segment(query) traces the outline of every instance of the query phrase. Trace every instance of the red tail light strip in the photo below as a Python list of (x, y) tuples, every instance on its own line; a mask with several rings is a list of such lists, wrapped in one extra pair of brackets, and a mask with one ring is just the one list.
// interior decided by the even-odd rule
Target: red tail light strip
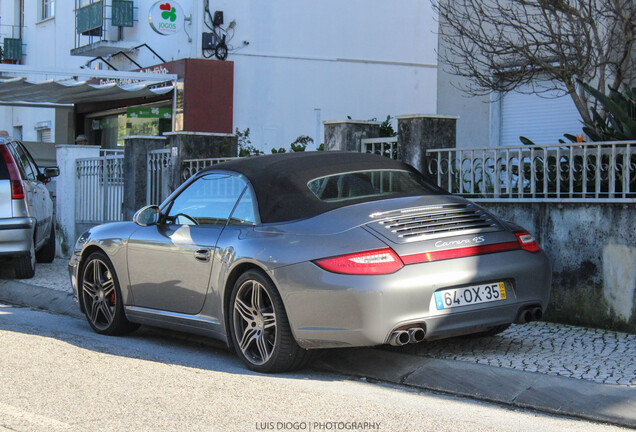
[(400, 257), (405, 265), (457, 258), (512, 250), (520, 249), (521, 247), (518, 242), (507, 242), (494, 244), (453, 249), (429, 252), (403, 256)]
[(16, 165), (8, 149), (4, 146), (0, 144), (0, 153), (3, 157), (5, 161), (8, 171), (10, 180), (12, 195), (12, 199), (24, 199), (24, 192), (21, 179)]

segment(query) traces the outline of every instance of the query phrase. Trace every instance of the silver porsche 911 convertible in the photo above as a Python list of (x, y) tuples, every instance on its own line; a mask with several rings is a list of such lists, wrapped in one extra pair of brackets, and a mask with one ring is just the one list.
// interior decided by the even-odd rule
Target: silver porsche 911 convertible
[(551, 264), (531, 234), (511, 222), (503, 221), (473, 203), (443, 191), (409, 165), (366, 153), (310, 152), (245, 158), (216, 165), (194, 175), (159, 205), (139, 209), (132, 222), (110, 223), (93, 228), (79, 237), (69, 267), (76, 298), (91, 327), (98, 333), (113, 335), (126, 333), (143, 324), (206, 335), (225, 341), (249, 368), (261, 372), (286, 371), (304, 366), (314, 349), (369, 346), (385, 344), (400, 345), (465, 334), (494, 335), (512, 324), (540, 319), (547, 306), (551, 282)]

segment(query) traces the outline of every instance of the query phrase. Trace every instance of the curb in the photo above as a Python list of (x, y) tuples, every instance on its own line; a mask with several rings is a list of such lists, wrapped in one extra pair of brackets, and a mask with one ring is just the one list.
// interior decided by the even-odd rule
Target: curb
[(32, 285), (22, 282), (11, 280), (0, 280), (0, 300), (8, 303), (41, 309), (56, 313), (72, 316), (78, 318), (84, 318), (84, 315), (81, 313), (77, 304), (72, 298), (72, 294), (65, 292)]
[(328, 359), (324, 358), (313, 365), (320, 369), (431, 391), (466, 397), (527, 409), (636, 428), (636, 389), (622, 386), (597, 383), (576, 379), (496, 367), (460, 361), (428, 358), (376, 349), (344, 349), (333, 351)]
[[(490, 366), (460, 361), (429, 358), (378, 349), (359, 348), (327, 350), (313, 365), (317, 369), (425, 390), (459, 396), (521, 408), (636, 428), (636, 388), (597, 383), (576, 379)], [(82, 319), (84, 318), (71, 294), (12, 280), (0, 280), (0, 301), (41, 309)]]

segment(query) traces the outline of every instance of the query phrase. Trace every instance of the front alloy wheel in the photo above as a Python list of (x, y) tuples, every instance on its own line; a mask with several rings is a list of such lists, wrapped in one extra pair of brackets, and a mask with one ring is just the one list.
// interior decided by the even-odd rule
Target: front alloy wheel
[(234, 301), (234, 327), (239, 349), (254, 365), (261, 365), (265, 363), (271, 358), (277, 337), (276, 320), (272, 300), (262, 284), (254, 280), (248, 280), (240, 286)]
[(102, 252), (95, 252), (88, 257), (83, 267), (81, 281), (82, 302), (87, 319), (93, 330), (100, 334), (115, 335), (123, 334), (135, 329), (137, 326), (129, 322), (125, 316), (118, 281), (110, 260)]
[(231, 295), (229, 315), (230, 333), (235, 350), (243, 362), (251, 369), (258, 372), (280, 372), (300, 368), (308, 362), (310, 357), (309, 352), (298, 346), (292, 334), (285, 310), (279, 293), (269, 278), (259, 270), (250, 270), (239, 277), (235, 284)]

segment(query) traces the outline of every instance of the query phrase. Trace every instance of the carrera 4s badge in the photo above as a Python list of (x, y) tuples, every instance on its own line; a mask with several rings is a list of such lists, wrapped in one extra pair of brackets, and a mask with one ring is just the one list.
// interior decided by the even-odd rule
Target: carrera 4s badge
[(435, 243), (435, 247), (440, 248), (444, 247), (459, 246), (474, 244), (478, 244), (484, 242), (485, 240), (484, 236), (476, 236), (471, 239), (467, 239), (447, 241), (440, 240)]

